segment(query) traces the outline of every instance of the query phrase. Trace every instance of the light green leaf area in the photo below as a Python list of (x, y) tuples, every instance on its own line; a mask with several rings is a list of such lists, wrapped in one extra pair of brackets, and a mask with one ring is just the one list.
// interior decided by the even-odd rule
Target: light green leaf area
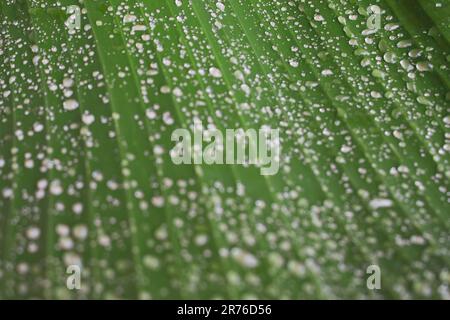
[[(450, 102), (450, 0), (149, 0), (143, 1), (121, 0), (1, 0), (0, 73), (0, 299), (391, 299), (426, 298), (449, 299), (450, 265)], [(198, 123), (216, 130), (278, 128), (282, 147), (278, 173), (264, 176), (256, 165), (224, 164), (175, 164), (171, 157), (173, 131), (180, 128), (192, 130)], [(372, 265), (379, 266), (380, 288), (371, 287)], [(79, 288), (71, 288), (72, 265), (80, 268)]]

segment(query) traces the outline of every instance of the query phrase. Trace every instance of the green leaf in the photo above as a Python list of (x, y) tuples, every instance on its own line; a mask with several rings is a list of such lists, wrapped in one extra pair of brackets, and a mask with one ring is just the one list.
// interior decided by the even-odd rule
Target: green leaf
[[(59, 0), (8, 0), (1, 3), (0, 82), (0, 298), (43, 299), (324, 299), (433, 298), (448, 299), (449, 178), (450, 174), (449, 1), (333, 0), (260, 1), (252, 0), (205, 1)], [(281, 151), (278, 173), (263, 176), (259, 165), (197, 163), (176, 165), (171, 156), (173, 134), (178, 128), (193, 131), (200, 125), (225, 134), (227, 129), (259, 130), (265, 128), (279, 129)], [(382, 287), (371, 291), (366, 282), (370, 265), (380, 266)], [(79, 266), (81, 289), (68, 286), (73, 279), (69, 266)]]

